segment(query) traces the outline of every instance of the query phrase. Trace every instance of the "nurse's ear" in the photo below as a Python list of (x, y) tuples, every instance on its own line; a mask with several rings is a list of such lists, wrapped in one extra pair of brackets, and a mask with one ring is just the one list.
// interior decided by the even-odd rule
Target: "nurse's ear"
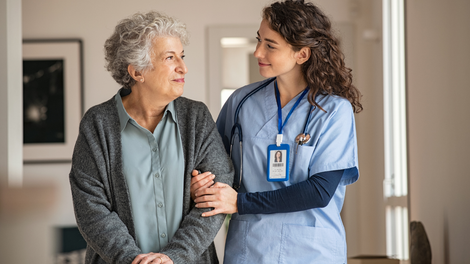
[(305, 63), (309, 59), (311, 55), (311, 51), (309, 47), (304, 47), (297, 51), (296, 54), (296, 58), (297, 64), (301, 65), (301, 64)]

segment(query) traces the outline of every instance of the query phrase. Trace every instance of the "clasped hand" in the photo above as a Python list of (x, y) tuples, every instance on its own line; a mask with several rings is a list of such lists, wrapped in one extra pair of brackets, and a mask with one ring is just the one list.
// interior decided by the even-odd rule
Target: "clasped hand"
[(155, 253), (151, 252), (144, 254), (140, 254), (133, 260), (132, 264), (173, 264), (173, 262), (167, 255), (159, 253)]
[(214, 184), (215, 175), (210, 172), (206, 172), (199, 174), (197, 170), (193, 170), (190, 190), (192, 199), (195, 201), (197, 208), (213, 208), (213, 210), (202, 214), (203, 217), (207, 217), (223, 213), (224, 214), (232, 214), (238, 212), (237, 201), (237, 192), (230, 186), (224, 183), (217, 182)]

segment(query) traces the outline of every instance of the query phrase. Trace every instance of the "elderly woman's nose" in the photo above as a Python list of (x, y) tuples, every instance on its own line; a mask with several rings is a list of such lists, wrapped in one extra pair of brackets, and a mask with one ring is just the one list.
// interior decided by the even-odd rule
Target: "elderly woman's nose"
[(176, 67), (177, 72), (184, 74), (185, 74), (189, 71), (188, 70), (186, 66), (184, 61), (182, 60), (180, 60), (180, 62), (177, 68)]

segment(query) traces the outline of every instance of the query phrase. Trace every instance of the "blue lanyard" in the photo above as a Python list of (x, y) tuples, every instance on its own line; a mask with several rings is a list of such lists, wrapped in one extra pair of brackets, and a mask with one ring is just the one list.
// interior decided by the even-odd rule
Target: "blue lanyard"
[(297, 100), (293, 107), (292, 107), (283, 123), (282, 120), (282, 109), (280, 101), (280, 95), (279, 90), (277, 85), (277, 81), (273, 84), (275, 85), (276, 97), (278, 109), (278, 125), (279, 135), (282, 135), (282, 131), (284, 126), (285, 126), (291, 115), (305, 95), (308, 91), (308, 87), (303, 91), (301, 95)]

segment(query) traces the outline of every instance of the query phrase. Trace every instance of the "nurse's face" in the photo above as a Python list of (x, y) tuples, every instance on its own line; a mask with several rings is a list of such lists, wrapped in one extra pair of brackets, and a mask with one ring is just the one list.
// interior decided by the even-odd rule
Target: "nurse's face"
[(258, 41), (254, 56), (258, 59), (259, 71), (262, 76), (266, 78), (291, 74), (294, 71), (301, 70), (300, 66), (297, 62), (296, 58), (297, 52), (294, 52), (291, 45), (287, 43), (279, 33), (271, 29), (267, 21), (263, 19), (260, 26), (257, 39)]

